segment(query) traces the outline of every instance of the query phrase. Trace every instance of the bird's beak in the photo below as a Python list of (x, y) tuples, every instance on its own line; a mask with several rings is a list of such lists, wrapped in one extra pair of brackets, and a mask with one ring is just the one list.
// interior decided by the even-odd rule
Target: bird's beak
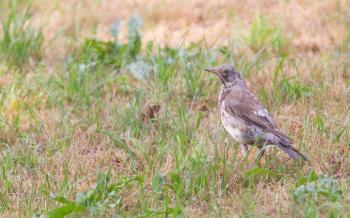
[(206, 68), (204, 69), (205, 71), (213, 73), (217, 75), (218, 77), (219, 75), (219, 68), (215, 67), (211, 68)]

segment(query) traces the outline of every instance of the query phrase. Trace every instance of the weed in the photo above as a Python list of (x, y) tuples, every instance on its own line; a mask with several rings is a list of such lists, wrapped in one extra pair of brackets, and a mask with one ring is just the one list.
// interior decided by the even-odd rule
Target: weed
[(303, 208), (304, 216), (309, 217), (317, 217), (322, 214), (327, 214), (331, 217), (338, 217), (343, 207), (341, 202), (343, 198), (342, 192), (339, 188), (338, 182), (334, 178), (330, 177), (322, 176), (318, 176), (314, 171), (310, 171), (308, 177), (300, 177), (296, 184), (296, 188), (293, 194), (293, 198), (295, 202)]
[(124, 67), (132, 61), (136, 60), (141, 48), (141, 36), (139, 30), (142, 24), (142, 19), (137, 16), (132, 16), (128, 21), (128, 42), (124, 44), (119, 43), (118, 39), (119, 27), (119, 20), (117, 19), (112, 26), (112, 33), (115, 40), (105, 41), (101, 41), (94, 39), (86, 39), (77, 53), (78, 54), (74, 54), (72, 58), (74, 63), (78, 64), (80, 68), (89, 69), (93, 69), (99, 66), (111, 66), (114, 68), (119, 69)]

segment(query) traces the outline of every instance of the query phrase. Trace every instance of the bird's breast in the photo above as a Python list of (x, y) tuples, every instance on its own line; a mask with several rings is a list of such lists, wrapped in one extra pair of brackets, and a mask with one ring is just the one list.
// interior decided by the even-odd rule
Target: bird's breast
[(221, 110), (221, 121), (226, 131), (236, 140), (240, 142), (243, 142), (244, 140), (244, 129), (242, 125), (238, 119), (236, 119), (225, 112), (226, 111)]

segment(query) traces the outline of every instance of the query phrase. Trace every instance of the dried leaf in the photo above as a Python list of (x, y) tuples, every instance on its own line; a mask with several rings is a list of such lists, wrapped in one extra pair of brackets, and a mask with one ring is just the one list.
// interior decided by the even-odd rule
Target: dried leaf
[(145, 112), (143, 112), (141, 116), (142, 116), (142, 123), (145, 124), (150, 120), (154, 119), (160, 110), (160, 105), (156, 104), (156, 105), (149, 106), (147, 107)]

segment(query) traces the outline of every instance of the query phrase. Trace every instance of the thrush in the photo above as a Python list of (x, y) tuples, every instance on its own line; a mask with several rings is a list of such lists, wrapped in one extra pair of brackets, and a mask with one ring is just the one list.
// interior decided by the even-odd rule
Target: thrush
[(256, 157), (256, 161), (259, 161), (264, 154), (265, 150), (268, 145), (273, 145), (281, 149), (294, 159), (299, 156), (306, 161), (309, 159), (305, 155), (296, 149), (291, 143), (291, 139), (278, 128), (274, 120), (267, 110), (262, 105), (254, 94), (250, 92), (246, 84), (239, 71), (232, 65), (227, 64), (217, 67), (204, 69), (207, 71), (215, 74), (221, 80), (221, 89), (219, 97), (219, 107), (221, 115), (221, 122), (226, 130), (234, 139), (240, 143), (240, 147), (244, 154), (247, 155), (248, 149), (248, 145), (256, 145), (259, 149)]

